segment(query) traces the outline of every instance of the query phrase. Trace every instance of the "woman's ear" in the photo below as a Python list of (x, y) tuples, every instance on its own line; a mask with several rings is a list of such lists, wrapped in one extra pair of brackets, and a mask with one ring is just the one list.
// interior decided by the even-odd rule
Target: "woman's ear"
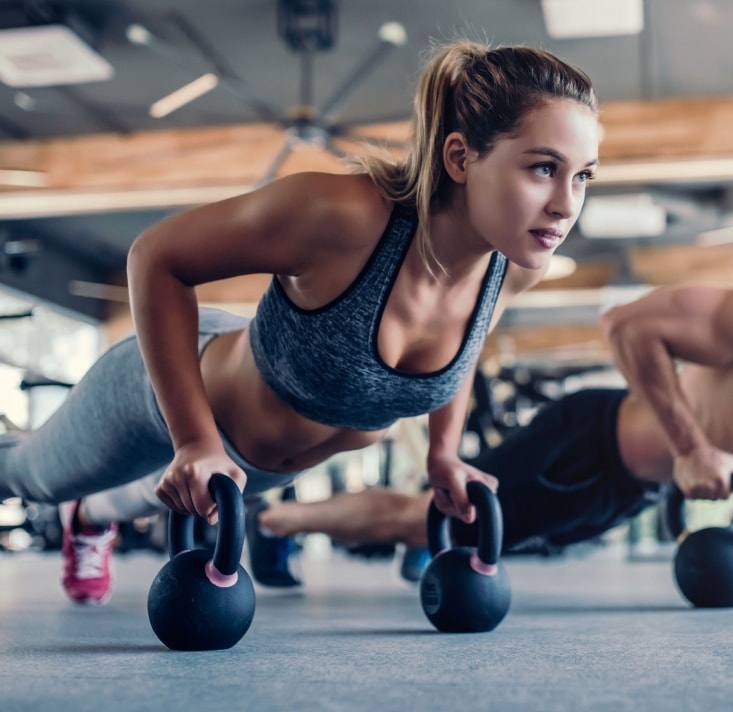
[(458, 132), (452, 132), (446, 137), (443, 147), (443, 163), (447, 174), (455, 183), (462, 184), (466, 182), (466, 165), (469, 153), (469, 149), (464, 135)]

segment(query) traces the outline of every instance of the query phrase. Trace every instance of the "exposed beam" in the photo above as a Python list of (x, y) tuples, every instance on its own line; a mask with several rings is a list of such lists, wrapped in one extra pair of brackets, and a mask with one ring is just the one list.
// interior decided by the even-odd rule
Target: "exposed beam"
[(609, 351), (598, 324), (558, 324), (542, 327), (520, 328), (498, 328), (490, 335), (485, 343), (482, 353), (482, 360), (493, 359), (506, 360), (514, 355), (545, 354), (553, 360), (572, 360), (603, 361), (609, 359)]
[(601, 107), (601, 121), (604, 129), (601, 150), (601, 160), (614, 162), (654, 157), (665, 158), (733, 156), (733, 137), (730, 129), (733, 116), (733, 97), (703, 97), (699, 98), (681, 98), (650, 101), (628, 101), (608, 102)]
[(609, 284), (619, 271), (619, 264), (615, 260), (593, 261), (589, 260), (576, 265), (575, 271), (566, 277), (543, 280), (536, 289), (547, 290), (591, 289), (603, 287)]
[(629, 248), (629, 256), (632, 270), (639, 277), (649, 284), (657, 286), (689, 281), (712, 282), (733, 284), (733, 244), (727, 244), (706, 246), (693, 244), (694, 245), (675, 245), (651, 248)]
[[(76, 189), (72, 188), (21, 190), (4, 190), (0, 186), (0, 220), (21, 219), (102, 213), (114, 211), (178, 208), (218, 201), (250, 191), (256, 183), (252, 181), (240, 183), (198, 184), (136, 188), (121, 185), (117, 187)], [(707, 183), (733, 182), (733, 158), (712, 158), (708, 159), (653, 160), (613, 164), (604, 163), (595, 186), (617, 186), (647, 184), (673, 184), (682, 182)], [(288, 160), (288, 169), (280, 175), (303, 171), (346, 172), (346, 166), (327, 154), (322, 154), (316, 158), (299, 161)]]
[(0, 191), (0, 220), (12, 220), (47, 217), (93, 214), (131, 210), (152, 210), (160, 208), (176, 208), (213, 202), (247, 192), (252, 188), (251, 184), (236, 185), (192, 186), (152, 189), (111, 188), (106, 190), (67, 190), (63, 189), (42, 191)]
[[(258, 179), (279, 151), (285, 139), (284, 133), (272, 125), (252, 124), (250, 125), (141, 132), (126, 136), (115, 134), (98, 134), (57, 139), (7, 142), (0, 143), (0, 167), (44, 171), (50, 176), (46, 188), (53, 190), (172, 188), (219, 185), (238, 185), (250, 183)], [(323, 170), (341, 166), (341, 161), (313, 144), (297, 144), (283, 168), (284, 174), (306, 169)]]
[[(8, 141), (0, 143), (0, 169), (38, 171), (48, 175), (44, 188), (0, 190), (0, 220), (110, 210), (184, 206), (209, 202), (248, 190), (266, 172), (284, 144), (285, 136), (277, 126), (266, 124), (145, 132), (125, 136), (107, 134), (38, 141)], [(632, 183), (669, 183), (681, 181), (733, 181), (733, 97), (641, 102), (609, 102), (602, 107), (603, 139), (601, 146), (601, 167), (596, 185), (620, 185)], [(296, 145), (280, 169), (280, 175), (306, 170), (348, 171), (346, 164), (331, 154), (305, 143)], [(355, 128), (355, 133), (384, 139), (391, 142), (406, 140), (409, 129), (408, 121)], [(362, 144), (340, 138), (333, 143), (348, 154), (360, 151)]]

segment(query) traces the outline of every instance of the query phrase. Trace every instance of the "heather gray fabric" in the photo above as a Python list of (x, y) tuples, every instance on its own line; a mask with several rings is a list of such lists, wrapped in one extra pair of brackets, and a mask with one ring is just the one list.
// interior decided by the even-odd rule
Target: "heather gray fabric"
[(360, 430), (381, 430), (403, 417), (409, 417), (437, 410), (452, 399), (472, 370), (486, 337), (494, 307), (506, 272), (507, 260), (501, 253), (494, 253), (461, 348), (451, 363), (441, 370), (427, 374), (404, 373), (389, 367), (379, 357), (377, 342), (379, 325), (385, 305), (417, 227), (415, 212), (397, 205), (378, 245), (360, 274), (345, 292), (330, 303), (316, 310), (303, 310), (289, 300), (277, 278), (273, 279), (250, 326), (250, 340), (256, 364), (268, 385), (299, 414), (323, 424)]
[[(168, 432), (156, 401), (134, 336), (130, 336), (110, 348), (71, 391), (59, 410), (38, 430), (28, 433), (11, 432), (0, 436), (0, 500), (14, 495), (31, 501), (55, 503), (102, 493), (90, 498), (95, 521), (131, 519), (164, 508), (152, 492), (159, 476), (172, 459), (173, 451)], [(254, 468), (241, 457), (222, 432), (227, 453), (249, 475), (245, 495), (253, 494), (291, 482), (297, 474), (272, 473)], [(200, 314), (199, 339), (200, 353), (215, 335), (244, 328), (250, 320), (217, 310), (201, 309)]]

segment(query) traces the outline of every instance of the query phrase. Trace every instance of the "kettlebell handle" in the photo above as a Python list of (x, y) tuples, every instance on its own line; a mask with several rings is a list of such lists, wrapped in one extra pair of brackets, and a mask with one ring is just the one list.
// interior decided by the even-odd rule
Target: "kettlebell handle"
[[(214, 473), (208, 482), (208, 489), (217, 505), (219, 517), (219, 528), (213, 556), (213, 565), (219, 573), (225, 576), (231, 576), (237, 572), (243, 549), (245, 533), (245, 509), (242, 495), (233, 479), (221, 473)], [(171, 558), (184, 551), (192, 550), (195, 546), (193, 533), (194, 517), (170, 511), (168, 531), (169, 554)]]
[(666, 525), (669, 531), (677, 541), (687, 530), (685, 511), (685, 498), (681, 490), (677, 486), (673, 484), (665, 502)]
[[(481, 482), (473, 480), (467, 483), (466, 489), (469, 500), (476, 508), (478, 523), (478, 544), (477, 553), (478, 557), (484, 564), (491, 565), (497, 564), (501, 553), (503, 536), (503, 515), (498, 498), (490, 488)], [(447, 531), (447, 516), (440, 512), (435, 504), (434, 500), (431, 500), (427, 518), (427, 526), (428, 544), (431, 555), (435, 558), (441, 551), (451, 548)]]
[[(676, 540), (684, 539), (689, 533), (685, 512), (685, 506), (686, 498), (678, 486), (673, 483), (665, 502), (666, 525), (669, 531)], [(733, 485), (733, 474), (731, 481)]]

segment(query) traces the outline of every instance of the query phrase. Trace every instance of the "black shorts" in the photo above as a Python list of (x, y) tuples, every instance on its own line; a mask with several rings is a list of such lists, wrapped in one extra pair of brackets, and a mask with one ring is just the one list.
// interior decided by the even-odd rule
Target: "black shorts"
[(602, 388), (579, 391), (541, 408), (530, 424), (512, 431), (500, 445), (482, 454), (469, 463), (500, 479), (498, 493), (504, 516), (504, 549), (510, 549), (531, 538), (540, 537), (550, 545), (563, 545), (589, 539), (606, 531), (658, 501), (662, 494), (662, 485), (637, 480), (624, 466), (618, 452), (616, 432), (618, 410), (627, 390)]

